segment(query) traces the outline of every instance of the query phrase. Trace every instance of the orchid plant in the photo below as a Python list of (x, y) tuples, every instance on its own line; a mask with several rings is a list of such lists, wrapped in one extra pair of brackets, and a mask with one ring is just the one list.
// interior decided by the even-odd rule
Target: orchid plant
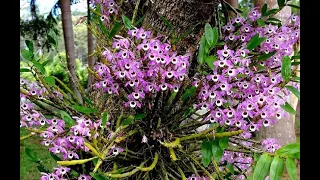
[[(282, 176), (285, 161), (289, 175), (294, 180), (294, 159), (300, 158), (299, 144), (291, 144), (281, 147), (277, 140), (269, 138), (261, 141), (252, 140), (253, 134), (261, 129), (274, 125), (289, 113), (295, 113), (293, 108), (286, 102), (291, 92), (299, 97), (299, 78), (295, 75), (300, 57), (293, 47), (299, 39), (300, 19), (294, 14), (284, 24), (271, 17), (277, 11), (260, 13), (256, 8), (252, 9), (247, 17), (243, 17), (239, 14), (226, 23), (219, 32), (219, 28), (207, 24), (199, 46), (197, 72), (194, 76), (188, 75), (192, 58), (191, 54), (180, 54), (173, 49), (169, 38), (160, 34), (156, 35), (151, 31), (134, 25), (128, 18), (123, 16), (123, 24), (116, 23), (112, 26), (113, 20), (117, 20), (118, 9), (122, 6), (114, 1), (108, 1), (91, 1), (97, 8), (94, 13), (97, 27), (90, 27), (94, 34), (107, 40), (97, 51), (103, 60), (96, 63), (94, 69), (87, 68), (96, 78), (94, 89), (103, 91), (107, 98), (119, 98), (122, 108), (117, 114), (116, 118), (104, 109), (102, 110), (85, 94), (81, 86), (77, 87), (82, 91), (85, 103), (81, 104), (67, 85), (52, 76), (45, 76), (45, 70), (42, 63), (36, 60), (31, 42), (27, 42), (28, 49), (22, 51), (22, 55), (30, 65), (29, 69), (22, 70), (33, 74), (37, 82), (29, 82), (24, 79), (20, 79), (21, 105), (20, 112), (21, 116), (20, 127), (29, 130), (31, 134), (20, 138), (23, 140), (37, 134), (44, 140), (40, 143), (47, 147), (59, 166), (52, 171), (43, 167), (41, 180), (76, 179), (81, 180), (98, 179), (179, 179), (198, 180), (221, 179), (249, 179), (251, 174), (251, 179), (276, 179)], [(28, 152), (31, 159), (41, 165), (35, 154)], [(103, 20), (109, 23), (110, 31), (102, 24)], [(51, 40), (56, 44), (55, 36), (51, 34)]]

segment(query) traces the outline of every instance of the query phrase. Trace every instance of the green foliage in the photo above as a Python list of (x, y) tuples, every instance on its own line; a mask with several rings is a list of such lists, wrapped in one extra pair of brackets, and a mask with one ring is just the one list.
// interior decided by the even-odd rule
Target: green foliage
[(281, 105), (282, 109), (283, 109), (287, 112), (293, 115), (297, 114), (296, 113), (296, 112), (288, 102), (287, 102), (283, 105)]
[(257, 162), (256, 166), (254, 170), (253, 177), (254, 180), (263, 180), (267, 177), (271, 163), (272, 163), (272, 157), (267, 154), (263, 154), (259, 159)]

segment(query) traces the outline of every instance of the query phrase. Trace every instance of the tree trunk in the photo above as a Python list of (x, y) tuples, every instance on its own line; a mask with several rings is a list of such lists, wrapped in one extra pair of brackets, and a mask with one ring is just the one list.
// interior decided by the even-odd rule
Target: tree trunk
[[(237, 8), (239, 7), (238, 0), (226, 0), (226, 2), (230, 4), (232, 7)], [(232, 11), (230, 9), (229, 14), (233, 15), (237, 15)]]
[(178, 37), (184, 32), (193, 26), (197, 25), (192, 34), (185, 38), (177, 44), (177, 50), (181, 53), (190, 52), (192, 55), (197, 50), (197, 46), (203, 32), (204, 23), (209, 22), (213, 26), (214, 26), (212, 17), (214, 16), (215, 10), (220, 2), (219, 0), (215, 0), (211, 1), (207, 0), (153, 0), (148, 3), (148, 7), (143, 25), (145, 27), (151, 27), (166, 33), (170, 35), (170, 31), (167, 25), (161, 20), (160, 16), (162, 16), (173, 25), (173, 29), (175, 30), (175, 37)]
[[(287, 116), (277, 121), (277, 123), (272, 127), (265, 128), (261, 129), (258, 133), (258, 139), (263, 139), (271, 137), (271, 138), (275, 138), (279, 140), (281, 145), (284, 145), (290, 143), (296, 142), (295, 125), (295, 116), (290, 114), (287, 115)], [(254, 4), (255, 6), (259, 6), (261, 8), (266, 2), (268, 6), (268, 10), (276, 8), (278, 8), (277, 1), (278, 0), (254, 0)], [(281, 23), (284, 23), (291, 15), (291, 7), (287, 6), (274, 16), (283, 22)], [(288, 103), (295, 109), (297, 108), (298, 100), (295, 96), (296, 95), (291, 94)]]
[(65, 45), (67, 64), (67, 68), (70, 73), (69, 74), (69, 81), (71, 89), (78, 99), (79, 103), (82, 104), (83, 102), (82, 97), (78, 88), (78, 79), (76, 73), (75, 51), (73, 35), (73, 31), (70, 4), (70, 0), (61, 0), (61, 14), (62, 20), (63, 32)]
[[(94, 49), (93, 36), (89, 28), (87, 28), (88, 44), (88, 67), (91, 69), (93, 69), (95, 61), (95, 60), (93, 56), (89, 56), (94, 52)], [(94, 82), (94, 78), (92, 74), (90, 73), (88, 73), (88, 83), (87, 87), (89, 90), (89, 88)], [(88, 15), (87, 20), (89, 26), (91, 19), (91, 17), (89, 7), (89, 0), (87, 0), (88, 10)]]

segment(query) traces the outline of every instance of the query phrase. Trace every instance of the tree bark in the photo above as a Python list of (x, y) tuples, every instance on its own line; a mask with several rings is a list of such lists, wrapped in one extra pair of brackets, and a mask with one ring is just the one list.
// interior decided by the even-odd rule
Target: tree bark
[(148, 3), (147, 7), (148, 7), (143, 25), (145, 27), (152, 27), (165, 33), (170, 34), (170, 30), (168, 27), (160, 17), (161, 16), (171, 23), (175, 32), (175, 37), (179, 36), (191, 27), (197, 25), (192, 34), (185, 38), (177, 44), (177, 50), (181, 53), (190, 52), (192, 55), (196, 50), (196, 48), (203, 32), (202, 30), (206, 22), (211, 23), (212, 26), (214, 26), (212, 17), (214, 16), (215, 12), (220, 1), (216, 0), (208, 1), (210, 0), (153, 0)]
[[(87, 28), (88, 44), (88, 67), (91, 69), (93, 69), (95, 61), (94, 57), (93, 56), (89, 56), (94, 52), (94, 49), (93, 36), (89, 28)], [(88, 83), (87, 87), (89, 90), (89, 88), (94, 82), (94, 78), (92, 74), (90, 73), (88, 73)], [(87, 20), (88, 24), (90, 24), (91, 18), (89, 7), (89, 0), (87, 0), (88, 10), (88, 16)]]
[[(226, 2), (230, 4), (232, 7), (237, 8), (239, 7), (238, 0), (226, 0)], [(237, 15), (232, 11), (230, 9), (229, 14), (233, 15)]]
[[(259, 139), (263, 139), (271, 137), (271, 138), (275, 138), (279, 140), (281, 145), (283, 145), (296, 142), (295, 125), (295, 115), (288, 114), (287, 116), (277, 121), (277, 123), (272, 127), (264, 128), (259, 131), (257, 135), (258, 140)], [(283, 24), (291, 15), (291, 7), (287, 6), (277, 13), (274, 17), (279, 19), (280, 20), (281, 20)], [(278, 0), (254, 0), (254, 4), (255, 6), (259, 6), (260, 8), (266, 3), (268, 6), (268, 10), (276, 8), (278, 8), (277, 1)], [(292, 94), (289, 99), (288, 102), (294, 109), (297, 109), (298, 99)]]
[(71, 89), (78, 99), (79, 103), (82, 104), (83, 102), (82, 97), (78, 88), (78, 79), (76, 73), (75, 49), (74, 44), (73, 32), (72, 21), (71, 11), (70, 4), (70, 0), (61, 0), (61, 14), (63, 30), (64, 39), (66, 52), (67, 66), (68, 71), (70, 72), (69, 75), (69, 82)]

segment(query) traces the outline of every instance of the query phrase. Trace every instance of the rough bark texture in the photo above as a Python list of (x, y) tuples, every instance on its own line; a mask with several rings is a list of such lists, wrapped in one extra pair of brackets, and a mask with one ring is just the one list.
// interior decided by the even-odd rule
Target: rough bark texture
[[(226, 0), (226, 2), (230, 4), (232, 7), (237, 8), (239, 7), (238, 0)], [(233, 11), (229, 11), (229, 14), (231, 14), (235, 16), (235, 13)]]
[(69, 72), (69, 81), (71, 89), (79, 100), (82, 105), (82, 98), (80, 92), (77, 87), (78, 78), (77, 77), (76, 72), (75, 51), (73, 35), (72, 19), (71, 18), (70, 0), (61, 0), (61, 14), (63, 30), (64, 39), (66, 52), (67, 62), (67, 67)]
[[(275, 138), (279, 140), (281, 145), (284, 145), (290, 143), (296, 142), (295, 125), (295, 115), (288, 114), (288, 116), (284, 117), (276, 122), (278, 123), (272, 127), (264, 128), (258, 132), (258, 139), (263, 139), (271, 137), (271, 138)], [(254, 4), (255, 6), (259, 6), (261, 8), (266, 2), (268, 5), (268, 10), (271, 9), (278, 8), (277, 1), (278, 0), (254, 0)], [(291, 8), (287, 6), (283, 8), (280, 12), (275, 15), (275, 18), (277, 18), (284, 22), (290, 17), (291, 13)], [(288, 102), (295, 110), (297, 108), (298, 100), (292, 93)]]
[[(89, 56), (94, 52), (94, 49), (93, 36), (91, 32), (88, 27), (87, 29), (88, 43), (88, 67), (91, 69), (93, 69), (95, 60), (93, 56)], [(88, 83), (87, 87), (89, 88), (94, 82), (94, 78), (92, 74), (90, 72), (88, 75)], [(88, 10), (88, 17), (87, 19), (89, 25), (90, 23), (91, 17), (89, 9)], [(87, 0), (87, 4), (89, 8), (89, 0)]]
[(180, 53), (189, 52), (193, 54), (200, 39), (201, 34), (202, 34), (201, 30), (206, 22), (212, 22), (211, 16), (212, 18), (215, 14), (215, 10), (220, 2), (219, 0), (208, 1), (202, 0), (153, 0), (148, 3), (147, 7), (148, 7), (143, 25), (145, 27), (152, 27), (166, 33), (170, 34), (170, 31), (167, 25), (161, 20), (160, 16), (162, 16), (172, 24), (174, 29), (176, 33), (176, 37), (180, 35), (192, 26), (197, 25), (195, 29), (192, 34), (177, 44), (177, 49)]

